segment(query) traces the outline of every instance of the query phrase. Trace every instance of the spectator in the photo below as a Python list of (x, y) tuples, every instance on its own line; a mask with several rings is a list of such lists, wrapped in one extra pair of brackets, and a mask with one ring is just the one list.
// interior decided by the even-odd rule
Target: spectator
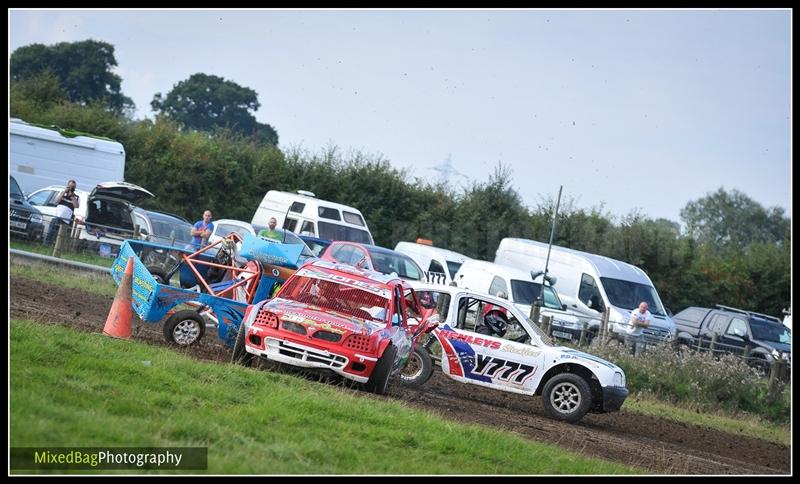
[(209, 209), (203, 212), (203, 218), (195, 223), (191, 231), (192, 239), (190, 248), (197, 250), (208, 244), (208, 240), (214, 229), (214, 225), (212, 222), (212, 213)]
[(268, 224), (268, 229), (263, 229), (258, 232), (258, 236), (262, 238), (267, 238), (279, 241), (284, 240), (280, 233), (275, 230), (277, 225), (277, 221), (275, 217), (270, 217)]
[(638, 355), (641, 347), (643, 328), (648, 328), (652, 320), (652, 316), (649, 310), (649, 306), (647, 302), (641, 301), (638, 307), (632, 310), (626, 337), (626, 344), (633, 355)]
[(69, 180), (65, 189), (58, 195), (56, 210), (56, 215), (50, 222), (47, 235), (45, 239), (45, 243), (51, 243), (56, 235), (60, 224), (71, 224), (74, 216), (74, 212), (79, 206), (79, 197), (75, 192), (77, 184), (75, 180)]

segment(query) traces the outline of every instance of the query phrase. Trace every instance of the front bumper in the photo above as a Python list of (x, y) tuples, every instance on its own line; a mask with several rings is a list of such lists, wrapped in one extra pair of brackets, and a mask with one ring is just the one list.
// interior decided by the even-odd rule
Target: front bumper
[(252, 354), (274, 361), (297, 367), (332, 371), (348, 379), (361, 383), (367, 383), (378, 359), (375, 355), (368, 354), (340, 346), (328, 349), (313, 344), (307, 339), (298, 340), (273, 329), (260, 327), (250, 329), (247, 336), (246, 351)]
[(629, 390), (624, 387), (603, 387), (602, 391), (603, 393), (603, 412), (614, 412), (619, 411), (626, 398), (629, 394)]

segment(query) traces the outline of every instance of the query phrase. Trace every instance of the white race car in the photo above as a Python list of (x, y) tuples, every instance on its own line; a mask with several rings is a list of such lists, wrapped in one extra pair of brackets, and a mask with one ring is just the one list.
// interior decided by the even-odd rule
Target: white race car
[[(412, 282), (424, 312), (438, 313), (439, 327), (432, 332), (441, 347), (441, 367), (445, 374), (458, 381), (526, 395), (542, 395), (545, 410), (552, 418), (570, 422), (577, 421), (588, 412), (600, 413), (618, 411), (628, 394), (624, 371), (614, 364), (592, 355), (565, 347), (554, 346), (550, 338), (514, 305), (503, 299), (457, 287)], [(430, 375), (432, 365), (428, 353), (419, 358), (418, 353), (416, 365), (411, 364), (401, 376), (405, 384), (412, 386), (423, 384)], [(435, 353), (432, 339), (423, 346)]]

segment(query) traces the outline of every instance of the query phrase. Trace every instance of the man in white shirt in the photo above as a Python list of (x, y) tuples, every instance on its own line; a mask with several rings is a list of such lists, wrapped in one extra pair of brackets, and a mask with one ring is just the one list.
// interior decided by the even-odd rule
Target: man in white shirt
[(627, 328), (626, 345), (630, 348), (632, 353), (638, 355), (640, 348), (640, 343), (642, 338), (643, 328), (649, 327), (653, 317), (649, 311), (649, 306), (647, 302), (642, 301), (637, 308), (632, 310), (629, 324)]

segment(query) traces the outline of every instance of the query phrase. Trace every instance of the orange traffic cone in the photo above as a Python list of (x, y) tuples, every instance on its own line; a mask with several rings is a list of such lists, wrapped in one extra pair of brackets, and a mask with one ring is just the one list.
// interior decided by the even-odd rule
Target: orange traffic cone
[(132, 299), (133, 258), (129, 256), (124, 274), (121, 280), (105, 324), (103, 333), (109, 336), (124, 339), (130, 339), (132, 332), (131, 328), (133, 315)]

